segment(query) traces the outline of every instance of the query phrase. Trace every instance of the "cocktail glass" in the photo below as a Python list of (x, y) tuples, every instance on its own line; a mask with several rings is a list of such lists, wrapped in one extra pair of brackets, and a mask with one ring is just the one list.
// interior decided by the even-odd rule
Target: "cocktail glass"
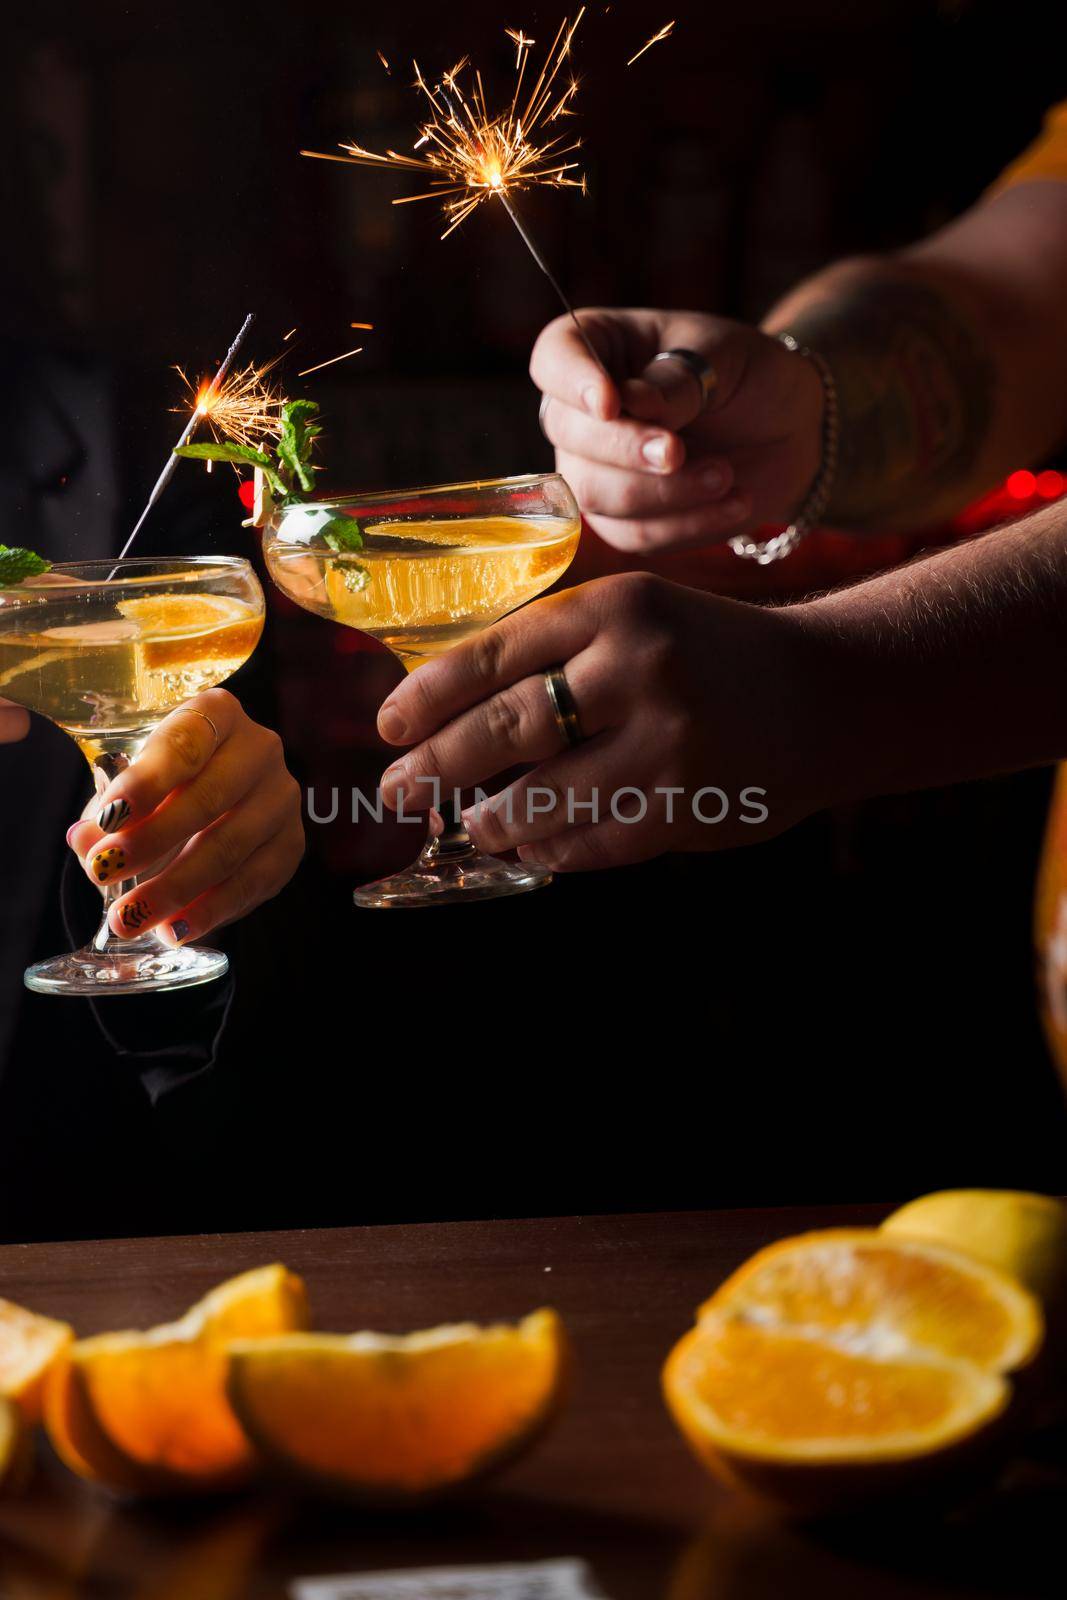
[[(568, 485), (558, 474), (543, 474), (306, 503), (278, 508), (265, 531), (264, 550), (268, 569), (278, 587), (301, 607), (382, 640), (408, 672), (490, 626), (552, 585), (570, 565), (580, 537), (580, 514)], [(355, 890), (356, 905), (376, 908), (413, 907), (515, 894), (543, 886), (552, 875), (538, 866), (506, 861), (479, 851), (470, 840), (454, 799), (442, 798), (439, 809), (442, 826), (409, 869)], [(360, 550), (345, 550), (341, 519), (350, 519), (364, 541)]]
[[(72, 736), (88, 761), (99, 793), (133, 760), (163, 717), (194, 695), (229, 678), (251, 655), (262, 631), (265, 607), (263, 591), (250, 564), (241, 558), (211, 556), (179, 559), (136, 558), (64, 564), (0, 593), (0, 694), (50, 718)], [(103, 922), (87, 947), (31, 966), (24, 975), (27, 986), (42, 993), (81, 996), (159, 991), (202, 983), (225, 973), (228, 963), (223, 953), (198, 946), (169, 947), (153, 933), (120, 940), (111, 933), (106, 915), (111, 904), (138, 881), (131, 879), (106, 887)]]

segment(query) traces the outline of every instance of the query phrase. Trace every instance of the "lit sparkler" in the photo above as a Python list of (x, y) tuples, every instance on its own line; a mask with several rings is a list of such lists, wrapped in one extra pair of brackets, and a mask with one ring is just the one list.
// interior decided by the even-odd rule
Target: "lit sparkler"
[(205, 421), (216, 440), (227, 439), (255, 449), (266, 437), (279, 437), (281, 408), (285, 400), (281, 391), (266, 379), (281, 357), (276, 357), (265, 365), (250, 364), (220, 382), (217, 374), (214, 380), (205, 380), (198, 386), (193, 385), (181, 368), (175, 368), (193, 399), (195, 417)]
[[(207, 412), (202, 407), (209, 404), (217, 395), (254, 319), (254, 314), (250, 313), (245, 319), (216, 373), (203, 394), (199, 396), (187, 423), (173, 449), (177, 449), (186, 443)], [(143, 510), (120, 553), (119, 560), (125, 558), (145, 520), (163, 492), (175, 470), (179, 459), (172, 451), (150, 494)]]
[(626, 63), (627, 67), (631, 66), (648, 50), (654, 45), (670, 37), (675, 26), (676, 21), (672, 20), (651, 37)]
[[(454, 231), (487, 199), (498, 197), (540, 270), (545, 274), (580, 334), (592, 358), (607, 376), (602, 362), (563, 291), (514, 208), (513, 196), (527, 189), (546, 186), (586, 189), (577, 161), (565, 159), (579, 149), (581, 140), (550, 132), (553, 125), (570, 114), (579, 85), (574, 73), (564, 74), (576, 32), (587, 8), (581, 7), (572, 23), (564, 17), (537, 76), (527, 72), (533, 40), (519, 30), (504, 30), (516, 47), (516, 82), (509, 106), (494, 116), (489, 110), (481, 74), (465, 56), (432, 88), (415, 62), (415, 86), (431, 108), (429, 118), (421, 124), (414, 149), (425, 154), (407, 155), (391, 150), (379, 154), (353, 142), (341, 143), (342, 155), (303, 150), (303, 156), (364, 166), (430, 173), (429, 187), (421, 194), (399, 197), (394, 205), (425, 199), (440, 199), (447, 222), (442, 238)], [(471, 77), (466, 90), (459, 79), (469, 68)], [(527, 76), (534, 80), (526, 91)]]

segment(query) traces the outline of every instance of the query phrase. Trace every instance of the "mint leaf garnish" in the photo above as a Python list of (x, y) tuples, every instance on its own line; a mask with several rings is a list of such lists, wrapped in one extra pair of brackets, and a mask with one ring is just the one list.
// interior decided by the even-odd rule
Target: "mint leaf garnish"
[(287, 402), (281, 410), (280, 433), (275, 449), (278, 460), (305, 493), (314, 488), (313, 470), (310, 459), (315, 441), (321, 434), (321, 426), (316, 419), (319, 408), (317, 402), (305, 398)]
[[(370, 581), (370, 573), (367, 568), (359, 564), (344, 564), (342, 571), (342, 580), (348, 592), (357, 593), (366, 588)], [(341, 563), (335, 562), (331, 564), (336, 568), (340, 567)]]
[(245, 462), (265, 467), (272, 465), (267, 454), (255, 448), (230, 441), (187, 444), (176, 448), (173, 453), (182, 458), (231, 462)]
[(236, 464), (250, 464), (258, 467), (263, 471), (275, 493), (283, 496), (289, 488), (287, 483), (269, 456), (262, 451), (230, 441), (197, 443), (179, 447), (173, 452), (177, 456), (190, 459), (228, 462)]
[[(263, 448), (257, 449), (229, 440), (184, 445), (173, 451), (176, 456), (191, 459), (253, 465), (260, 470), (272, 494), (282, 506), (299, 505), (314, 486), (314, 474), (317, 470), (311, 459), (316, 443), (323, 430), (318, 418), (318, 402), (302, 398), (284, 402), (278, 420), (278, 436), (276, 440), (263, 440)], [(345, 545), (330, 545), (331, 548), (349, 550), (363, 547), (358, 531), (350, 531)], [(262, 526), (270, 512), (269, 506), (264, 514), (255, 514), (250, 525)]]
[(330, 549), (337, 553), (362, 550), (364, 543), (356, 519), (342, 516), (333, 518), (322, 527), (316, 530)]
[(25, 578), (37, 576), (49, 570), (52, 564), (32, 551), (22, 547), (10, 547), (0, 544), (0, 589), (20, 584)]

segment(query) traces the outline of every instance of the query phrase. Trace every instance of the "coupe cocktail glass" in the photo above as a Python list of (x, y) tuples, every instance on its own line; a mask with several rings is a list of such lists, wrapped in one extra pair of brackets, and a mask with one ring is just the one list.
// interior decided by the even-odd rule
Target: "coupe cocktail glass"
[[(409, 672), (491, 625), (552, 585), (570, 565), (580, 537), (580, 515), (570, 488), (558, 474), (509, 478), (294, 505), (277, 509), (265, 532), (264, 553), (273, 581), (301, 607), (382, 640)], [(441, 800), (442, 830), (429, 840), (412, 868), (355, 890), (356, 905), (379, 908), (420, 906), (519, 893), (549, 883), (551, 875), (542, 868), (485, 855), (472, 844), (452, 799)], [(351, 518), (364, 543), (358, 551), (333, 550), (327, 540), (339, 518)]]
[[(194, 695), (229, 678), (252, 654), (263, 628), (264, 594), (250, 564), (241, 558), (211, 556), (181, 559), (132, 559), (65, 564), (0, 593), (0, 695), (50, 718), (72, 736), (90, 764), (99, 793), (135, 758), (162, 717)], [(114, 938), (107, 923), (107, 908), (137, 881), (133, 879), (106, 888), (104, 921), (89, 947), (30, 966), (24, 977), (29, 988), (45, 993), (82, 996), (163, 990), (197, 984), (222, 975), (229, 964), (223, 953), (194, 946), (171, 948), (151, 933), (127, 939)]]

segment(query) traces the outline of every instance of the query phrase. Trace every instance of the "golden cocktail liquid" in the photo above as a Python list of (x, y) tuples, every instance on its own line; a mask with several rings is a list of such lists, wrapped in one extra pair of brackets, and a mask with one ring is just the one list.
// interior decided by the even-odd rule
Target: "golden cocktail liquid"
[(288, 549), (281, 542), (267, 548), (267, 559), (275, 582), (301, 606), (379, 639), (410, 669), (426, 658), (448, 650), (549, 588), (567, 570), (580, 536), (578, 518), (495, 516), (372, 524), (362, 528), (364, 548), (357, 552), (333, 556), (328, 550)]
[(147, 734), (166, 713), (194, 695), (229, 678), (251, 656), (263, 628), (263, 611), (232, 596), (172, 594), (116, 602), (104, 608), (110, 613), (96, 620), (86, 604), (50, 600), (45, 604), (0, 609), (0, 694), (52, 719), (74, 737), (89, 758), (113, 745), (124, 748)]

